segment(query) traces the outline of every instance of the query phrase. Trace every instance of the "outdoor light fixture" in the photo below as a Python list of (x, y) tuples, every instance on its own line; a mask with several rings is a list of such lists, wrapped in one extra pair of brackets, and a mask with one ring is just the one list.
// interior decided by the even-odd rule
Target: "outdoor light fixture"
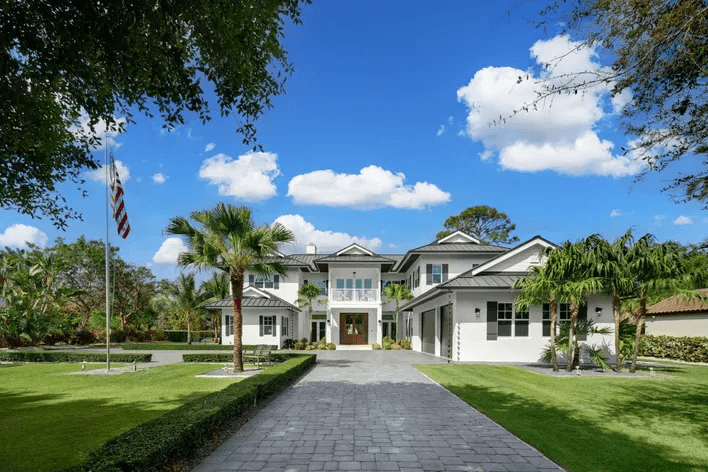
[(474, 312), (475, 312), (476, 317), (480, 317), (481, 313), (481, 312), (480, 308), (475, 308)]
[(327, 324), (330, 325), (331, 324), (331, 320), (329, 319), (327, 319)]
[(379, 318), (378, 323), (381, 324), (382, 322), (381, 318), (380, 320)]
[(595, 311), (597, 316), (600, 317), (602, 314), (602, 308), (600, 307), (596, 307)]

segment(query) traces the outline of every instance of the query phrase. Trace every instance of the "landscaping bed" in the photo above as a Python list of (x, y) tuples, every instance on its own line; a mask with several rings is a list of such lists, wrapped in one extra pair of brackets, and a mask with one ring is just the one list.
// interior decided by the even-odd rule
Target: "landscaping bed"
[[(71, 352), (37, 350), (38, 351), (0, 351), (0, 361), (21, 362), (106, 362), (106, 353), (82, 352)], [(152, 358), (152, 354), (129, 353), (112, 353), (109, 359), (113, 362), (150, 362)]]

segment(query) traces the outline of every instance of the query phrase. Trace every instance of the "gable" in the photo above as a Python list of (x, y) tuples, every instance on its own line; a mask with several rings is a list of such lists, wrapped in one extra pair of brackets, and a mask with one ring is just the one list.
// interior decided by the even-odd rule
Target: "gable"
[(438, 244), (465, 243), (479, 244), (482, 241), (468, 234), (461, 231), (456, 231), (451, 234), (442, 238), (437, 241)]
[(268, 293), (257, 288), (252, 286), (248, 286), (243, 289), (243, 298), (263, 298), (268, 299), (272, 297)]
[(365, 248), (355, 243), (339, 251), (335, 254), (336, 256), (347, 255), (367, 255), (371, 256), (373, 253)]
[(485, 272), (528, 272), (531, 266), (540, 265), (544, 262), (542, 258), (542, 252), (547, 248), (556, 246), (539, 236), (536, 236), (530, 240), (491, 260), (473, 269), (472, 275), (476, 275)]

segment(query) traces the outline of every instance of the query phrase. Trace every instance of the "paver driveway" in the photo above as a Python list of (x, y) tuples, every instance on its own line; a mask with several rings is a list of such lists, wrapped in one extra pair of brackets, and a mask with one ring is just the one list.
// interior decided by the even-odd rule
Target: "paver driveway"
[(201, 472), (234, 470), (243, 471), (333, 471), (346, 470), (379, 471), (538, 471), (561, 469), (538, 452), (414, 369), (410, 364), (444, 362), (432, 356), (408, 351), (318, 351), (318, 364), (314, 369), (260, 412), (241, 430), (223, 444), (194, 470)]

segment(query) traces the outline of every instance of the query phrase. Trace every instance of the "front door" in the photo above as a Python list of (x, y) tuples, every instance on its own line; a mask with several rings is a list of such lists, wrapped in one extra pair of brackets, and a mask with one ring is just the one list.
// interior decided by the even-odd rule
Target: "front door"
[(317, 342), (321, 339), (326, 339), (326, 324), (325, 320), (313, 320), (311, 324), (311, 341)]
[(340, 313), (340, 344), (367, 344), (368, 338), (368, 313)]

